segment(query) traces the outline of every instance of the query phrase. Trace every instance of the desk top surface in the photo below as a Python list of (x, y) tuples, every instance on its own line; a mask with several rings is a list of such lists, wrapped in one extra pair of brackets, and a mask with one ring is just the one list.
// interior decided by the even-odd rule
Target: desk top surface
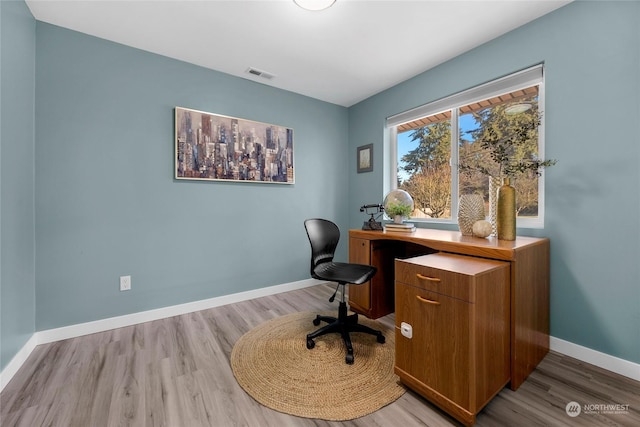
[(349, 236), (353, 238), (360, 238), (368, 240), (392, 240), (410, 242), (438, 250), (480, 256), (497, 259), (511, 260), (515, 259), (515, 253), (521, 249), (540, 244), (548, 244), (549, 240), (545, 238), (518, 236), (515, 241), (500, 240), (495, 237), (483, 238), (462, 235), (459, 231), (442, 230), (419, 228), (412, 233), (404, 232), (372, 231), (355, 229), (349, 230)]

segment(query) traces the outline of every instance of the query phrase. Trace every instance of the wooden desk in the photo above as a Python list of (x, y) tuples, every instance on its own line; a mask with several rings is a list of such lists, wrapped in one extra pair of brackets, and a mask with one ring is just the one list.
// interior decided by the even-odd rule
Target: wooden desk
[(354, 230), (349, 230), (349, 261), (376, 266), (379, 271), (370, 282), (349, 288), (349, 305), (352, 310), (374, 319), (394, 312), (394, 259), (438, 252), (445, 252), (506, 261), (510, 263), (510, 388), (516, 390), (549, 351), (549, 240), (545, 238), (519, 237), (514, 241), (507, 241), (490, 238), (485, 239), (462, 235), (456, 231), (419, 229), (412, 233)]

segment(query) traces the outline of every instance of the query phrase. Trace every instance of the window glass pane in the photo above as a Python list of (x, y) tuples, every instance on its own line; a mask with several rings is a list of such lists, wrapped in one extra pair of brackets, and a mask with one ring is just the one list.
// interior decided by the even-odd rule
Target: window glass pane
[(486, 214), (490, 215), (489, 202), (495, 200), (495, 190), (500, 184), (500, 177), (509, 176), (516, 191), (517, 226), (536, 228), (544, 226), (544, 193), (540, 193), (544, 180), (538, 174), (547, 166), (555, 164), (555, 160), (540, 160), (544, 153), (543, 130), (540, 111), (544, 110), (543, 67), (538, 65), (386, 118), (392, 139), (397, 144), (389, 151), (397, 153), (396, 169), (389, 174), (395, 180), (389, 183), (390, 188), (400, 188), (410, 192), (417, 206), (412, 217), (415, 221), (456, 223), (459, 195), (469, 193), (482, 195), (486, 204)]
[(432, 218), (451, 219), (451, 168), (450, 164), (451, 148), (451, 111), (434, 115), (417, 120), (406, 126), (398, 126), (397, 130), (398, 156), (398, 188), (410, 193), (414, 201), (415, 208), (412, 218)]
[[(459, 107), (459, 125), (460, 129), (459, 148), (459, 163), (464, 166), (465, 172), (460, 174), (459, 179), (460, 194), (482, 194), (488, 204), (489, 198), (489, 175), (496, 177), (510, 175), (515, 180), (512, 184), (516, 190), (516, 209), (518, 217), (538, 217), (538, 174), (527, 167), (538, 159), (538, 127), (540, 120), (538, 105), (538, 86), (528, 88), (483, 101)], [(510, 159), (506, 168), (500, 164), (500, 156)], [(515, 145), (512, 141), (520, 141)]]

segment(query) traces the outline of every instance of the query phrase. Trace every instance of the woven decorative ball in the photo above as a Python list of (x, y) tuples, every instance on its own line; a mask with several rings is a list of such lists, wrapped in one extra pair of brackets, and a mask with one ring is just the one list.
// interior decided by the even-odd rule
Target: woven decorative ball
[(473, 224), (477, 221), (485, 219), (485, 211), (484, 200), (481, 195), (473, 194), (468, 195), (462, 195), (459, 202), (458, 221), (459, 229), (463, 235), (473, 235)]
[(472, 227), (473, 235), (475, 236), (484, 238), (488, 236), (492, 233), (492, 226), (490, 222), (485, 220), (479, 220), (474, 223)]

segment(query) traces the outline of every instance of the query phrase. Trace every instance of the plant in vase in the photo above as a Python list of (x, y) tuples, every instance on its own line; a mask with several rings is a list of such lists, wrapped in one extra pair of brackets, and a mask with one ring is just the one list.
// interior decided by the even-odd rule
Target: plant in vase
[[(557, 160), (542, 160), (537, 157), (538, 139), (538, 128), (541, 122), (541, 116), (537, 110), (537, 102), (514, 114), (509, 112), (510, 106), (504, 105), (491, 108), (477, 113), (476, 121), (480, 123), (480, 128), (470, 132), (476, 141), (472, 144), (468, 144), (458, 166), (460, 171), (469, 176), (479, 174), (489, 178), (489, 191), (490, 215), (499, 239), (515, 240), (516, 208), (516, 190), (512, 185), (516, 178), (522, 178), (522, 187), (537, 185), (537, 177), (541, 175), (542, 169), (556, 164)], [(524, 199), (518, 209), (525, 209), (530, 207)], [(537, 190), (534, 196), (537, 210)], [(498, 185), (499, 189), (492, 191)]]
[(387, 217), (393, 219), (394, 223), (400, 224), (413, 213), (414, 205), (413, 199), (409, 193), (403, 190), (396, 189), (389, 192), (385, 197), (383, 203), (383, 208)]
[(413, 210), (413, 206), (405, 203), (399, 202), (388, 202), (384, 209), (388, 217), (393, 218), (395, 223), (402, 223), (402, 221), (410, 216)]

